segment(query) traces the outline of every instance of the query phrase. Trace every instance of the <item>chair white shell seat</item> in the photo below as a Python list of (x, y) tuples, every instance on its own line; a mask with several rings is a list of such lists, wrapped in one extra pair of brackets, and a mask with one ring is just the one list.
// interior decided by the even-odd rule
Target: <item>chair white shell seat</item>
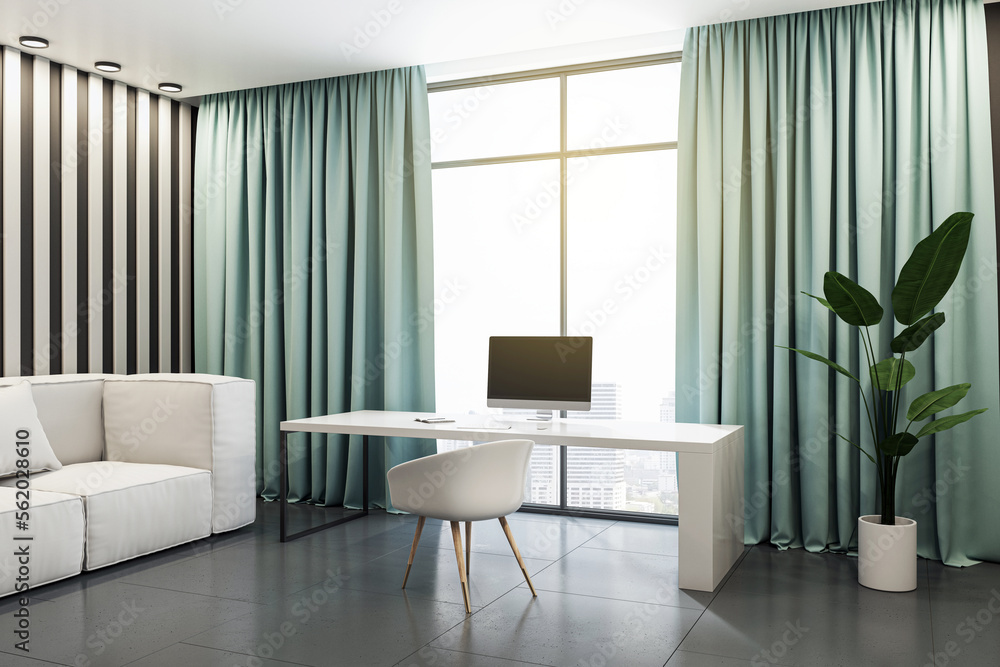
[(523, 490), (534, 442), (527, 440), (505, 440), (427, 456), (398, 465), (388, 471), (388, 481), (393, 505), (398, 509), (420, 516), (449, 521), (474, 521), (498, 518), (515, 512), (523, 502)]
[[(504, 440), (437, 454), (406, 462), (390, 469), (387, 475), (392, 505), (419, 517), (403, 582), (405, 588), (421, 533), (427, 517), (450, 522), (467, 614), (472, 612), (467, 578), (471, 556), (471, 522), (489, 519), (499, 520), (532, 594), (536, 593), (505, 517), (519, 508), (523, 501), (524, 488), (534, 442), (527, 440)], [(463, 520), (466, 525), (466, 544), (464, 561), (462, 554), (460, 524)]]

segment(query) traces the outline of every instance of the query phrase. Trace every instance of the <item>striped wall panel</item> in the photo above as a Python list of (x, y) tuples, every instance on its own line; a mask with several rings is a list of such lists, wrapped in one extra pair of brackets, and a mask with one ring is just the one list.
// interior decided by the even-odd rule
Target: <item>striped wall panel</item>
[(193, 369), (192, 337), (191, 218), (194, 111), (191, 106), (4, 46), (0, 55), (0, 327), (3, 376), (85, 372), (181, 372)]

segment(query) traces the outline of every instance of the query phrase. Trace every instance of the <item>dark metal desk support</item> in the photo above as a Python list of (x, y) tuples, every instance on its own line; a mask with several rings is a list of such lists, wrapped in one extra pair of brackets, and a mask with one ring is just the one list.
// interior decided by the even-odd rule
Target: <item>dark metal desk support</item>
[(280, 487), (279, 508), (280, 542), (286, 542), (318, 532), (336, 525), (348, 522), (368, 515), (369, 495), (369, 476), (368, 435), (363, 435), (363, 441), (362, 464), (363, 468), (362, 509), (350, 515), (288, 535), (286, 530), (287, 500), (288, 487), (287, 476), (287, 437), (289, 432), (280, 431), (279, 457), (280, 467)]

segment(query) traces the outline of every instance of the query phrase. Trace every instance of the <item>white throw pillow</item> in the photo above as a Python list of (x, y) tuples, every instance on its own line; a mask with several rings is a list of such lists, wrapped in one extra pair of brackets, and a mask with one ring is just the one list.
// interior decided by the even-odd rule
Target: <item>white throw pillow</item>
[[(39, 421), (30, 383), (25, 381), (16, 385), (0, 388), (0, 476), (12, 475), (26, 467), (32, 472), (44, 470), (57, 470), (63, 467), (55, 455)], [(25, 457), (28, 463), (19, 466), (18, 461)]]

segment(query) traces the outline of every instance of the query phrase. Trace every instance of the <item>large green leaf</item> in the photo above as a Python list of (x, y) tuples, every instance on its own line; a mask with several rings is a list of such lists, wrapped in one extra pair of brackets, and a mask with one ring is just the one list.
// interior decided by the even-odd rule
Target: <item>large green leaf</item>
[(891, 341), (891, 350), (895, 353), (912, 352), (919, 348), (927, 337), (945, 323), (945, 314), (940, 312), (928, 316), (908, 327)]
[(914, 399), (909, 408), (906, 416), (909, 421), (921, 421), (940, 411), (953, 406), (965, 397), (971, 387), (970, 383), (962, 383), (938, 390), (926, 393)]
[(847, 323), (854, 326), (868, 326), (877, 324), (881, 321), (884, 311), (874, 296), (864, 288), (840, 273), (831, 271), (825, 274), (824, 283), (824, 293), (830, 306), (839, 317)]
[(918, 442), (918, 438), (912, 434), (906, 432), (902, 432), (890, 436), (880, 443), (879, 449), (882, 454), (893, 456), (904, 456), (909, 453)]
[(965, 212), (953, 213), (939, 228), (917, 244), (909, 258), (902, 268), (892, 293), (892, 304), (896, 320), (905, 325), (911, 325), (935, 307), (949, 290), (958, 274), (968, 245), (973, 214)]
[(777, 347), (790, 350), (798, 353), (811, 359), (822, 362), (835, 370), (839, 373), (859, 383), (858, 379), (846, 369), (832, 361), (815, 353), (809, 351), (778, 345), (775, 346)]
[(927, 423), (917, 434), (918, 438), (952, 428), (957, 425), (964, 422), (985, 411), (989, 408), (983, 408), (956, 415), (943, 417)]
[(883, 360), (870, 369), (871, 378), (874, 385), (884, 391), (889, 390), (896, 390), (897, 386), (902, 387), (912, 379), (916, 373), (915, 368), (911, 362), (895, 357), (890, 357)]
[(832, 306), (827, 300), (823, 298), (804, 291), (802, 293), (816, 300), (825, 307), (830, 310), (835, 312)]

